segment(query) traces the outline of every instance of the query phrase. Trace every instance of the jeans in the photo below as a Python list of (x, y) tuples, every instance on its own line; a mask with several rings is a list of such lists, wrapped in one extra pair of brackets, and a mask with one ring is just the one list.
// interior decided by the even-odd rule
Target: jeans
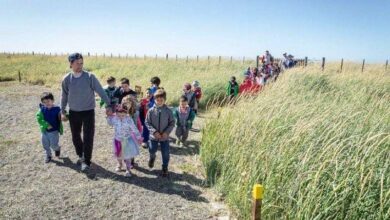
[(151, 140), (151, 144), (149, 147), (150, 159), (155, 159), (156, 157), (156, 153), (158, 149), (158, 148), (159, 143), (161, 147), (162, 161), (162, 168), (167, 170), (170, 158), (170, 149), (169, 140), (163, 141), (161, 141)]
[(60, 150), (59, 141), (59, 132), (57, 131), (47, 132), (47, 131), (43, 133), (41, 139), (43, 147), (46, 152), (46, 156), (49, 157), (51, 157), (51, 150), (52, 148), (55, 152), (56, 151)]
[[(84, 162), (89, 166), (91, 164), (91, 160), (93, 148), (93, 143), (95, 128), (95, 114), (94, 110), (76, 112), (71, 110), (69, 112), (69, 119), (72, 136), (72, 140), (77, 154), (80, 158), (84, 158)], [(83, 133), (83, 140), (81, 137), (81, 130)]]

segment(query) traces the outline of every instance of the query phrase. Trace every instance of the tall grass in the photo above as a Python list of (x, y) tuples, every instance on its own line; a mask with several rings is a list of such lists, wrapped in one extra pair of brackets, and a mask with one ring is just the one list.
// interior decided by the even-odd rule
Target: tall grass
[[(243, 64), (242, 61), (234, 61), (230, 64), (230, 59), (222, 59), (221, 64), (218, 64), (218, 58), (204, 59), (200, 59), (198, 63), (196, 59), (189, 59), (187, 64), (186, 59), (179, 59), (177, 62), (174, 58), (167, 61), (164, 59), (147, 58), (129, 59), (124, 58), (96, 57), (93, 56), (89, 57), (84, 57), (84, 63), (85, 69), (96, 74), (103, 84), (105, 84), (105, 79), (111, 75), (119, 79), (123, 77), (128, 77), (132, 87), (139, 84), (145, 90), (150, 84), (150, 78), (154, 76), (159, 76), (162, 81), (161, 85), (168, 92), (168, 104), (176, 104), (181, 93), (183, 84), (195, 80), (200, 81), (204, 95), (200, 106), (205, 106), (209, 101), (214, 99), (216, 95), (220, 96), (225, 93), (225, 85), (232, 75), (240, 76), (248, 66), (256, 64), (252, 61), (247, 61)], [(22, 75), (22, 80), (30, 83), (46, 85), (54, 88), (58, 88), (63, 77), (69, 70), (69, 65), (65, 56), (60, 56), (18, 55), (11, 56), (7, 55), (0, 55), (0, 78), (8, 78), (18, 79), (18, 70)]]
[(208, 121), (203, 131), (201, 157), (206, 169), (208, 182), (216, 187), (225, 197), (227, 202), (240, 219), (249, 219), (251, 207), (251, 189), (255, 183), (262, 183), (265, 188), (265, 197), (263, 201), (263, 216), (267, 219), (390, 219), (390, 73), (384, 73), (384, 67), (372, 65), (362, 74), (359, 65), (351, 65), (341, 73), (337, 72), (339, 65), (327, 65), (324, 73), (314, 66), (304, 69), (297, 69), (286, 72), (277, 82), (269, 86), (256, 98), (239, 100), (234, 106), (223, 108), (219, 117)]

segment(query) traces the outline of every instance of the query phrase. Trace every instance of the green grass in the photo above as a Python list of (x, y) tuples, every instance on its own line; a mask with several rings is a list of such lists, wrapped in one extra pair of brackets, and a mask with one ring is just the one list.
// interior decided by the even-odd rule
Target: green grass
[(288, 72), (277, 82), (269, 86), (255, 99), (242, 99), (235, 105), (222, 109), (219, 118), (209, 120), (204, 128), (202, 137), (201, 158), (205, 166), (208, 182), (223, 194), (228, 204), (240, 219), (249, 219), (251, 212), (251, 189), (256, 182), (265, 186), (265, 197), (263, 201), (263, 219), (390, 219), (390, 74), (384, 72), (384, 67), (371, 65), (363, 75), (358, 65), (352, 65), (342, 73), (337, 73), (338, 65), (327, 65), (327, 69), (324, 74), (316, 67), (310, 67), (305, 70), (297, 69)]
[[(242, 61), (234, 61), (230, 64), (230, 59), (225, 59), (218, 66), (218, 58), (211, 58), (210, 62), (206, 59), (200, 59), (198, 63), (195, 59), (190, 59), (187, 64), (186, 59), (180, 59), (176, 62), (174, 59), (167, 61), (161, 58), (156, 60), (150, 57), (145, 60), (142, 58), (135, 59), (100, 57), (94, 57), (85, 57), (84, 64), (85, 69), (96, 74), (103, 84), (108, 76), (114, 76), (118, 80), (123, 77), (129, 78), (131, 86), (140, 85), (145, 90), (150, 84), (150, 78), (154, 76), (159, 76), (162, 81), (161, 85), (168, 92), (168, 104), (177, 104), (184, 83), (196, 80), (200, 81), (203, 90), (204, 96), (201, 103), (202, 107), (214, 99), (216, 94), (224, 94), (226, 84), (232, 75), (240, 76), (249, 65), (254, 65), (254, 61), (246, 61), (243, 65)], [(12, 56), (4, 55), (0, 55), (0, 78), (14, 79), (18, 80), (18, 71), (20, 71), (22, 76), (22, 80), (34, 84), (43, 84), (54, 88), (58, 88), (63, 77), (69, 70), (69, 65), (65, 56), (61, 56), (17, 55)], [(220, 95), (218, 99), (223, 98)]]
[[(265, 219), (390, 219), (390, 83), (389, 72), (385, 74), (383, 65), (366, 65), (365, 72), (361, 73), (361, 66), (345, 62), (343, 73), (338, 73), (339, 64), (326, 64), (324, 73), (320, 71), (319, 65), (295, 69), (286, 73), (275, 83), (269, 86), (256, 98), (241, 99), (237, 104), (220, 108), (220, 118), (209, 119), (202, 133), (201, 157), (209, 183), (222, 193), (233, 212), (241, 219), (249, 219), (251, 206), (251, 188), (256, 183), (262, 183), (265, 188), (265, 197), (263, 203), (263, 215)], [(250, 65), (254, 65), (252, 60), (243, 64), (237, 61), (224, 60), (219, 66), (218, 59), (196, 61), (174, 60), (135, 59), (92, 57), (85, 57), (85, 68), (94, 73), (104, 82), (105, 77), (112, 75), (117, 78), (128, 77), (132, 85), (149, 86), (149, 79), (153, 76), (159, 76), (162, 80), (162, 86), (168, 91), (168, 104), (176, 104), (184, 83), (199, 79), (205, 96), (200, 104), (204, 107), (211, 103), (218, 104), (224, 97), (226, 83), (232, 75), (239, 76)], [(12, 56), (0, 55), (0, 78), (17, 79), (17, 72), (21, 71), (23, 81), (35, 84), (42, 84), (57, 89), (63, 76), (68, 70), (67, 57), (59, 57), (20, 55)], [(182, 167), (191, 171), (191, 165)]]

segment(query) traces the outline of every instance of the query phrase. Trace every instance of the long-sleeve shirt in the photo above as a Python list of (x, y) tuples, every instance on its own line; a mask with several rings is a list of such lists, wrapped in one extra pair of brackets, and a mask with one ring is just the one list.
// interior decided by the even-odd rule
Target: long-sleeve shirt
[(96, 105), (95, 100), (95, 92), (100, 96), (107, 105), (110, 105), (110, 100), (95, 75), (87, 72), (83, 71), (80, 77), (74, 77), (73, 73), (69, 73), (63, 78), (62, 85), (61, 102), (61, 106), (62, 112), (65, 112), (66, 106), (69, 105), (69, 109), (73, 111), (86, 111), (94, 109)]
[[(149, 109), (148, 113), (147, 114), (145, 123), (147, 127), (150, 132), (150, 136), (151, 140), (155, 140), (154, 133), (157, 132), (161, 133), (165, 133), (169, 135), (172, 131), (175, 125), (175, 120), (172, 111), (165, 105), (158, 107), (156, 104), (153, 108)], [(165, 141), (169, 139), (167, 138), (165, 139), (161, 139), (158, 141)]]

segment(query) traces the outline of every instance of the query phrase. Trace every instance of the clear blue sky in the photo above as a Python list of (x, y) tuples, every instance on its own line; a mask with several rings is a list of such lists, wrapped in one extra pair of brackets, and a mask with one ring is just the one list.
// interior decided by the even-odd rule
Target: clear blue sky
[(250, 1), (184, 0), (145, 1), (59, 0), (0, 0), (0, 51), (74, 52), (73, 51), (122, 54), (177, 54), (181, 56), (213, 55), (253, 57), (267, 49), (277, 58), (285, 51), (299, 57), (319, 58), (324, 56), (331, 60), (343, 58), (353, 60), (366, 59), (371, 62), (381, 62), (390, 58), (390, 0), (321, 0), (289, 1), (285, 0), (271, 1), (256, 0)]

